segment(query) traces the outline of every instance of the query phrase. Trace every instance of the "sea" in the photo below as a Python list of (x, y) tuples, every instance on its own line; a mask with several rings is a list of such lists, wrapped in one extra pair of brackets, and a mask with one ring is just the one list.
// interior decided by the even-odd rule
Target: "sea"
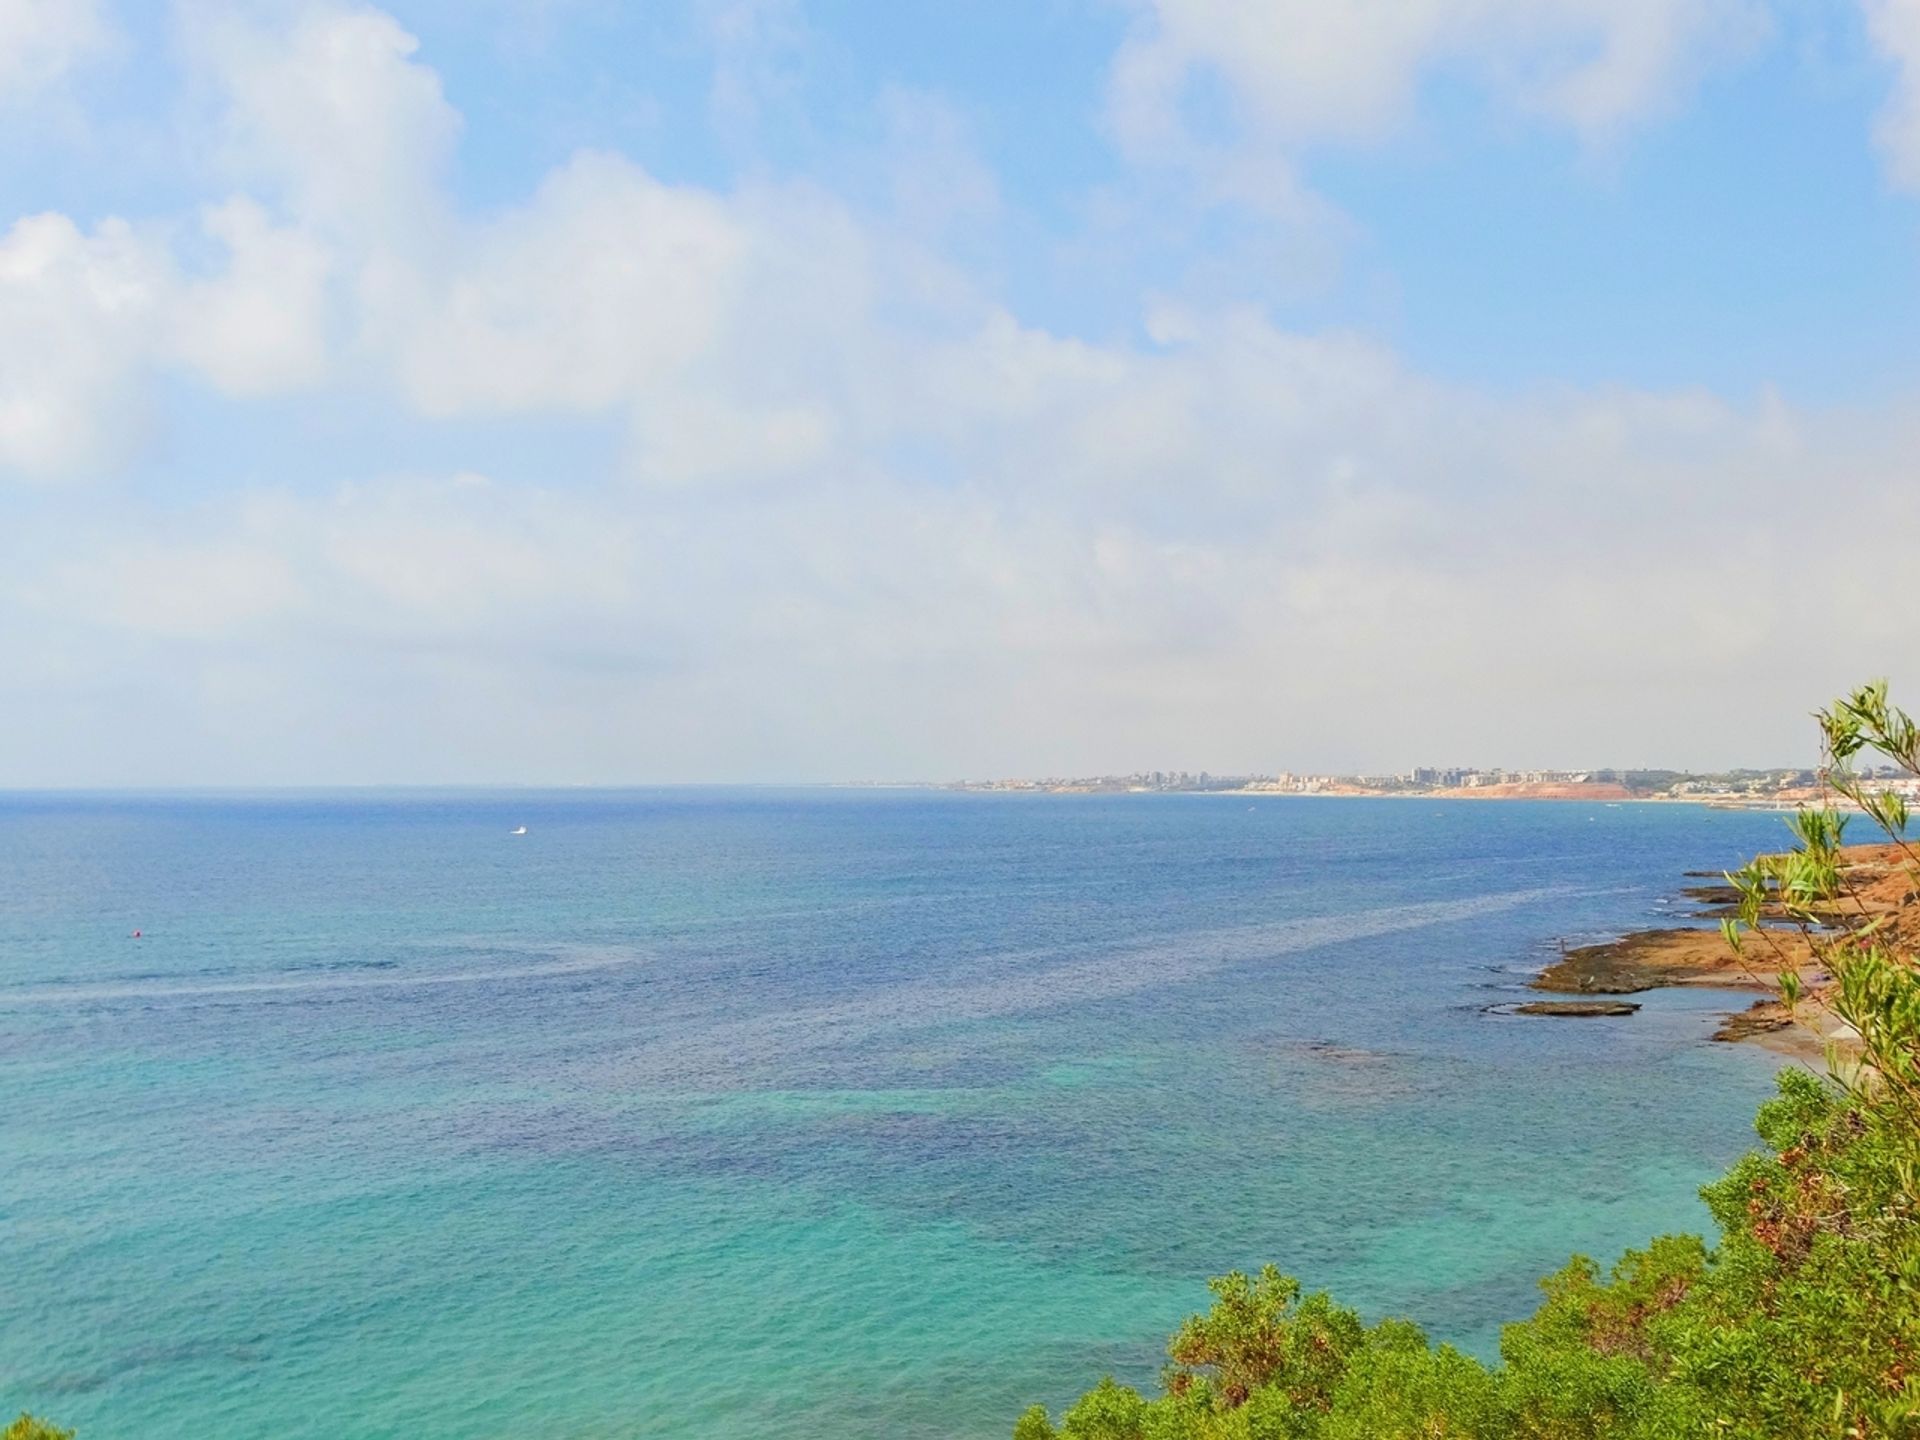
[(92, 1440), (676, 1436), (692, 1440), (907, 1440), (1004, 1436), (1027, 1404), (1060, 1405), (1107, 1374), (1151, 1387), (1171, 1329), (1207, 1302), (1207, 1277), (1270, 1262), (1374, 1318), (1397, 1314), (1482, 1357), (1538, 1303), (1537, 1279), (1581, 1252), (1604, 1264), (1657, 1233), (1711, 1228), (1697, 1189), (1745, 1150), (1780, 1057), (1708, 1037), (1747, 996), (1704, 990), (1653, 992), (1630, 1019), (1545, 1019), (1508, 1013), (1557, 948), (1686, 915), (1683, 871), (1727, 868), (1788, 839), (1780, 816), (1671, 805), (1198, 795), (1036, 795), (907, 790), (666, 790), (0, 796), (0, 1410), (40, 1412)]

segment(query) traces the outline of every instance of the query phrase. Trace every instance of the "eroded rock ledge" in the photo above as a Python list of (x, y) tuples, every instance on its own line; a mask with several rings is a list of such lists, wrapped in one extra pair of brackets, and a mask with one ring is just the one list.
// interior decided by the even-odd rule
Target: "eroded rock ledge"
[[(1532, 988), (1553, 993), (1586, 996), (1624, 996), (1678, 985), (1758, 992), (1760, 996), (1745, 1010), (1729, 1015), (1712, 1038), (1722, 1041), (1757, 1040), (1788, 1052), (1809, 1057), (1822, 1053), (1829, 1039), (1846, 1037), (1822, 1033), (1820, 1025), (1798, 1023), (1778, 997), (1779, 975), (1790, 969), (1800, 975), (1805, 993), (1817, 999), (1831, 979), (1818, 964), (1807, 940), (1795, 927), (1769, 925), (1735, 954), (1717, 928), (1663, 928), (1636, 932), (1605, 943), (1569, 949), (1531, 981)], [(1850, 894), (1831, 909), (1836, 925), (1891, 915), (1893, 932), (1909, 941), (1920, 938), (1920, 900), (1898, 847), (1875, 845), (1850, 848), (1844, 874)], [(1546, 1008), (1584, 1002), (1536, 1002), (1516, 1008), (1522, 1014), (1622, 1014), (1632, 1010)], [(1683, 892), (1691, 900), (1725, 906), (1733, 893), (1723, 886), (1692, 886)]]

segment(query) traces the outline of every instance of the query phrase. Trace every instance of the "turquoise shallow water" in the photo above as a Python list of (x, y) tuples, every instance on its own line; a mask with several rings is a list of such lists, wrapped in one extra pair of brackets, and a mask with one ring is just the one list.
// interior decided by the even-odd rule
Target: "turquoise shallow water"
[(871, 1437), (1002, 1436), (1025, 1403), (1062, 1401), (1107, 1371), (1151, 1382), (1166, 1332), (1203, 1300), (1206, 1275), (1270, 1259), (1373, 1313), (1409, 1313), (1438, 1335), (1490, 1354), (1500, 1323), (1531, 1311), (1534, 1279), (1578, 1248), (1605, 1258), (1659, 1230), (1705, 1225), (1695, 1189), (1745, 1147), (1774, 1063), (1760, 1051), (1706, 1043), (1726, 995), (1656, 994), (1631, 1021), (1555, 1022), (1490, 1013), (1555, 944), (1649, 923), (1689, 870), (1733, 864), (1782, 837), (1779, 817), (1653, 806), (723, 791), (255, 798), (0, 797), (0, 1409), (36, 1408), (99, 1439), (508, 1436)]

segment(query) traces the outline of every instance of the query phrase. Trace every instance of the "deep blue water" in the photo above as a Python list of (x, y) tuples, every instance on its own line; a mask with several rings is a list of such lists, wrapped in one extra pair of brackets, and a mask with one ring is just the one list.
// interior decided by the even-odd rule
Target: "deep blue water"
[(1399, 1312), (1482, 1354), (1535, 1303), (1534, 1279), (1580, 1249), (1604, 1259), (1660, 1230), (1706, 1225), (1695, 1189), (1746, 1147), (1775, 1062), (1758, 1050), (1707, 1043), (1717, 1013), (1746, 999), (1705, 992), (1657, 994), (1629, 1021), (1551, 1021), (1490, 1013), (1555, 946), (1649, 923), (1689, 870), (1731, 865), (1783, 839), (1780, 817), (1665, 806), (1187, 797), (1011, 797), (912, 792), (677, 791), (223, 798), (0, 796), (0, 1409), (35, 1408), (97, 1440), (274, 1437), (672, 1436), (787, 1440), (1002, 1436), (1024, 1404), (1065, 1400), (1107, 1371), (1151, 1383), (1167, 1331), (1204, 1300), (1206, 1275), (1271, 1260), (1374, 1314)]

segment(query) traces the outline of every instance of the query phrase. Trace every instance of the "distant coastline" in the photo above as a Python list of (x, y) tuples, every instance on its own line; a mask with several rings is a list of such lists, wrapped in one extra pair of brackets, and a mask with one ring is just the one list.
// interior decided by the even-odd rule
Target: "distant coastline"
[[(1113, 794), (1191, 794), (1236, 797), (1311, 796), (1345, 798), (1409, 798), (1470, 801), (1547, 800), (1607, 804), (1642, 803), (1684, 803), (1726, 808), (1790, 811), (1805, 806), (1831, 803), (1847, 808), (1808, 771), (1738, 771), (1710, 774), (1664, 771), (1531, 772), (1417, 770), (1406, 776), (1381, 777), (1278, 774), (1271, 776), (1215, 776), (1205, 772), (1154, 772), (1123, 776), (952, 781), (940, 787), (961, 792), (1066, 795)], [(1881, 776), (1879, 788), (1901, 792), (1911, 802), (1920, 803), (1920, 782)]]

